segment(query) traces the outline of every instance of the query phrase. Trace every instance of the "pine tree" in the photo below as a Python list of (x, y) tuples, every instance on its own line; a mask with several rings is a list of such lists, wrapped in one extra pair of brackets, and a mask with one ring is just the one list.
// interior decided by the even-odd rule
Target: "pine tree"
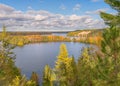
[(5, 86), (37, 86), (35, 82), (31, 80), (27, 80), (25, 76), (19, 77), (21, 76), (16, 76), (9, 85), (2, 85)]
[(120, 0), (105, 0), (106, 4), (107, 3), (114, 9), (118, 12), (116, 15), (108, 14), (110, 13), (101, 12), (100, 16), (101, 14), (101, 18), (103, 18), (106, 24), (108, 24), (110, 26), (115, 26), (120, 27), (120, 22), (119, 24), (120, 20)]
[(54, 83), (52, 82), (56, 81), (56, 76), (54, 72), (49, 66), (50, 65), (46, 65), (44, 69), (43, 76), (43, 86), (53, 86)]
[(82, 53), (82, 54), (78, 60), (78, 66), (77, 64), (78, 70), (78, 82), (77, 86), (93, 86), (94, 74), (94, 70), (96, 65), (95, 62), (94, 58), (93, 58), (89, 55), (88, 50), (89, 49), (85, 48)]
[(115, 17), (116, 21), (114, 21), (110, 18), (106, 16), (102, 15), (100, 15), (105, 17), (102, 19), (108, 18), (106, 19), (110, 19), (106, 21), (108, 21), (108, 22), (112, 21), (110, 24), (111, 28), (107, 29), (106, 28), (103, 34), (103, 39), (101, 43), (101, 48), (102, 46), (101, 50), (103, 53), (105, 58), (107, 58), (112, 57), (114, 61), (113, 63), (114, 65), (114, 72), (116, 75), (115, 74), (116, 78), (118, 73), (119, 73), (120, 69), (119, 67), (120, 63), (120, 23), (119, 25), (120, 21), (120, 1), (118, 0), (105, 0), (105, 2), (106, 2), (114, 9), (118, 11), (118, 15), (115, 16), (115, 15), (111, 15), (113, 16), (117, 17), (116, 18)]
[(119, 21), (120, 23), (120, 0), (105, 0), (105, 2), (109, 4), (112, 8), (118, 11), (118, 14), (116, 15), (109, 14), (112, 16), (110, 17), (108, 13), (108, 15), (104, 13), (102, 14), (101, 15), (103, 19), (107, 22), (109, 22), (109, 23), (111, 27), (112, 28), (106, 29), (105, 30), (103, 34), (103, 39), (101, 45), (102, 49), (101, 49), (105, 56), (113, 57), (114, 59), (116, 64), (119, 63), (115, 61), (117, 61), (119, 61), (115, 59), (118, 59), (120, 56), (120, 29), (119, 25), (120, 27)]
[(103, 34), (103, 39), (101, 45), (102, 48), (101, 49), (103, 53), (107, 56), (114, 57), (112, 58), (116, 59), (120, 57), (120, 29), (119, 29), (115, 27), (111, 27), (110, 29), (106, 29)]
[(36, 86), (39, 86), (39, 77), (37, 73), (33, 72), (32, 71), (31, 80), (34, 81), (36, 84)]
[(57, 79), (59, 81), (60, 85), (61, 86), (67, 86), (67, 73), (69, 70), (70, 66), (71, 58), (69, 58), (68, 52), (65, 44), (61, 44), (60, 48), (60, 52), (57, 58), (56, 64), (55, 67)]
[(50, 65), (46, 65), (44, 69), (43, 76), (43, 86), (49, 86), (50, 84), (50, 80), (51, 70), (49, 66)]
[(15, 66), (14, 61), (15, 55), (12, 51), (14, 48), (14, 46), (9, 43), (10, 38), (9, 37), (6, 32), (6, 30), (5, 26), (3, 26), (2, 39), (1, 37), (0, 44), (0, 86), (5, 85), (6, 85), (12, 81), (12, 78), (13, 80), (16, 76), (20, 75), (20, 73), (17, 67)]
[(74, 56), (72, 56), (71, 61), (69, 64), (70, 65), (68, 69), (67, 70), (67, 86), (77, 86), (77, 79), (78, 75), (77, 66), (75, 61)]
[(15, 57), (14, 51), (13, 53), (12, 51), (15, 47), (14, 45), (10, 44), (10, 39), (11, 39), (7, 33), (6, 32), (6, 28), (7, 27), (3, 26), (3, 30), (0, 41), (0, 86), (36, 86), (35, 82), (30, 80), (27, 80), (26, 77), (21, 75), (19, 70), (15, 65), (15, 61), (14, 63)]
[(120, 70), (119, 66), (120, 68), (120, 23), (119, 25), (120, 19), (120, 1), (118, 0), (105, 0), (105, 2), (109, 4), (112, 8), (118, 11), (118, 14), (116, 15), (114, 15), (102, 12), (101, 15), (101, 16), (110, 27), (110, 28), (104, 30), (103, 35), (103, 39), (101, 43), (101, 50), (103, 54), (102, 56), (98, 56), (98, 63), (96, 67), (96, 71), (99, 71), (95, 73), (97, 74), (96, 75), (100, 76), (99, 77), (99, 78), (95, 80), (97, 80), (97, 84), (99, 84), (98, 86), (102, 85), (107, 86), (105, 85), (114, 86), (118, 86), (120, 85), (119, 80), (120, 80), (119, 78)]

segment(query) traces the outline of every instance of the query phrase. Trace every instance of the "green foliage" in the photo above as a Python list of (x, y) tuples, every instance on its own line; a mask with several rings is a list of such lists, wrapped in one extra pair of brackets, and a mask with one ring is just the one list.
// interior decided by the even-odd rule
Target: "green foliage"
[(112, 8), (120, 12), (120, 0), (105, 0), (105, 2), (109, 4)]
[(101, 49), (103, 53), (107, 56), (109, 56), (115, 58), (115, 59), (119, 57), (120, 55), (120, 28), (112, 27), (110, 29), (106, 29), (103, 34), (103, 38), (101, 46), (103, 48)]
[(111, 26), (111, 28), (107, 29), (106, 28), (103, 34), (103, 39), (101, 45), (101, 50), (103, 54), (102, 56), (98, 56), (98, 63), (96, 67), (97, 70), (96, 75), (100, 76), (99, 77), (98, 79), (94, 80), (96, 85), (100, 86), (101, 85), (107, 86), (105, 85), (112, 86), (118, 86), (120, 85), (119, 81), (120, 81), (119, 77), (120, 71), (120, 27), (119, 29), (120, 23), (119, 25), (120, 19), (120, 1), (118, 0), (105, 0), (105, 2), (106, 2), (114, 9), (118, 11), (118, 13), (119, 14), (115, 15), (104, 13), (102, 11), (101, 16), (105, 21), (105, 22)]
[(88, 50), (86, 47), (83, 51), (82, 55), (81, 56), (78, 61), (78, 67), (77, 65), (78, 69), (78, 86), (92, 86), (93, 84), (93, 79), (95, 78), (94, 75), (94, 71), (96, 66), (94, 58), (89, 55)]
[(105, 0), (105, 2), (109, 4), (112, 8), (118, 11), (118, 14), (114, 15), (103, 12), (101, 12), (100, 16), (101, 14), (101, 18), (103, 18), (106, 24), (108, 24), (110, 26), (115, 26), (120, 27), (120, 23), (119, 25), (120, 19), (120, 0)]
[[(100, 72), (106, 76), (107, 78), (106, 80), (109, 84), (110, 82), (110, 81), (115, 85), (120, 85), (120, 83), (118, 83), (119, 78), (118, 76), (120, 72), (120, 67), (119, 69), (120, 63), (120, 27), (119, 29), (120, 23), (119, 25), (120, 19), (120, 1), (118, 0), (104, 0), (111, 6), (113, 6), (111, 7), (118, 11), (118, 15), (111, 15), (111, 16), (108, 14), (107, 16), (107, 14), (104, 16), (104, 14), (100, 16), (103, 16), (105, 17), (103, 18), (105, 20), (106, 17), (106, 21), (109, 22), (109, 23), (111, 27), (111, 28), (105, 30), (103, 34), (103, 40), (101, 45), (102, 47), (101, 49), (104, 55), (105, 59), (104, 58), (102, 62), (101, 60), (102, 63), (101, 64), (105, 63), (106, 65), (103, 67), (104, 66), (98, 65), (101, 67), (102, 67), (103, 70), (104, 68), (104, 71), (107, 71), (107, 74), (103, 73), (105, 72)], [(112, 61), (111, 59), (110, 62), (108, 62), (111, 57)], [(111, 78), (112, 78), (112, 81), (108, 79)], [(107, 64), (109, 63), (112, 62), (110, 63), (112, 64)], [(107, 67), (107, 69), (105, 68), (104, 67)], [(108, 17), (112, 17), (110, 18)], [(112, 68), (112, 72), (111, 70)], [(110, 75), (109, 73), (110, 71)]]
[[(109, 56), (110, 57), (105, 57), (103, 58), (99, 57), (98, 59), (98, 63), (96, 67), (96, 73), (97, 79), (93, 81), (99, 81), (99, 84), (101, 84), (112, 86), (119, 86), (120, 85), (119, 81), (119, 77), (116, 75), (119, 73), (118, 68), (116, 71), (116, 66), (117, 68), (115, 61), (114, 63), (114, 59), (113, 58)], [(105, 82), (100, 82), (100, 81), (104, 81)], [(94, 84), (98, 84), (97, 82)]]
[(116, 15), (114, 15), (107, 13), (101, 12), (101, 18), (103, 18), (106, 24), (110, 26), (113, 25), (114, 26), (115, 25), (119, 25), (118, 19)]
[(15, 56), (13, 52), (12, 53), (12, 49), (14, 49), (14, 46), (9, 43), (9, 39), (10, 41), (8, 34), (7, 36), (5, 27), (3, 27), (2, 40), (1, 38), (0, 45), (0, 85), (9, 84), (7, 83), (12, 82), (10, 81), (18, 75), (20, 75), (20, 73), (17, 67), (15, 66), (14, 61)]

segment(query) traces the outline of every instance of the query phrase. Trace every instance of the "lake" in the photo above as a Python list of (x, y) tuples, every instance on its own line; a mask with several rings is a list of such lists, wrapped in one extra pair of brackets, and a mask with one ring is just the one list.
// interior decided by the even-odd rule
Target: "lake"
[(14, 49), (14, 51), (16, 55), (16, 60), (15, 60), (16, 62), (15, 63), (17, 67), (21, 69), (22, 74), (25, 74), (28, 78), (32, 75), (31, 74), (33, 71), (38, 73), (40, 75), (40, 79), (42, 77), (42, 73), (45, 65), (47, 64), (51, 66), (53, 68), (59, 52), (59, 48), (61, 44), (62, 43), (66, 44), (68, 51), (70, 56), (74, 55), (75, 59), (77, 60), (81, 53), (82, 48), (84, 47), (88, 47), (91, 45), (82, 43), (66, 42), (49, 42), (47, 43), (42, 43), (30, 44), (26, 45), (23, 47), (18, 47)]

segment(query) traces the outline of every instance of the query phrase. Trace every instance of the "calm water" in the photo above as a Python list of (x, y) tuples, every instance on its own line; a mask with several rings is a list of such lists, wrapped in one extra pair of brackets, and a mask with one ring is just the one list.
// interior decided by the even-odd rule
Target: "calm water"
[(61, 43), (65, 43), (66, 45), (70, 56), (73, 55), (74, 55), (75, 59), (78, 59), (79, 55), (80, 56), (82, 48), (85, 47), (87, 47), (91, 45), (81, 43), (65, 42), (50, 42), (48, 43), (44, 43), (32, 44), (26, 45), (23, 47), (18, 47), (14, 50), (16, 55), (16, 62), (17, 68), (18, 66), (21, 70), (22, 74), (24, 74), (29, 78), (31, 75), (32, 71), (37, 72), (40, 76), (41, 77), (43, 70), (44, 66), (47, 64), (48, 64), (53, 68), (59, 52), (59, 48), (61, 44)]

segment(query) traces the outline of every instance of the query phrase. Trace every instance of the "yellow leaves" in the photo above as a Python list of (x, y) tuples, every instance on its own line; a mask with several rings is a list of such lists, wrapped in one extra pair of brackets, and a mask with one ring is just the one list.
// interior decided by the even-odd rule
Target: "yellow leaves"
[(60, 59), (56, 61), (56, 66), (55, 64), (56, 69), (60, 69), (61, 64), (64, 64), (66, 68), (70, 68), (70, 63), (71, 65), (72, 58), (66, 57), (68, 58), (57, 58)]
[(96, 36), (94, 37), (88, 37), (88, 42), (90, 43), (97, 44), (99, 47), (101, 45), (102, 37), (100, 36)]
[(46, 65), (44, 69), (43, 80), (43, 86), (53, 86), (53, 81), (54, 81), (58, 80), (56, 79), (56, 75), (54, 71), (48, 66), (50, 65)]
[(56, 68), (60, 68), (58, 67), (61, 66), (61, 63), (66, 64), (66, 63), (68, 59), (68, 52), (65, 44), (61, 44), (60, 49), (60, 50), (57, 61), (56, 62)]
[(46, 64), (44, 71), (44, 78), (48, 80), (50, 80), (51, 70), (49, 66), (47, 65)]
[(48, 81), (46, 80), (51, 81), (52, 81), (56, 80), (56, 76), (52, 69), (48, 66), (50, 65), (46, 65), (44, 71), (44, 78), (43, 76), (44, 80)]
[(25, 44), (21, 41), (20, 41), (16, 44), (19, 46), (23, 46)]
[(25, 36), (20, 36), (26, 38), (28, 41), (33, 42), (51, 42), (54, 41), (52, 42), (57, 41), (70, 41), (70, 38), (67, 38), (63, 36), (49, 35), (29, 35)]
[(50, 81), (55, 81), (56, 79), (56, 75), (52, 70), (51, 74)]
[(29, 80), (28, 82), (27, 80), (26, 86), (36, 86), (35, 82), (31, 80)]
[(30, 42), (28, 40), (25, 36), (9, 36), (11, 37), (10, 44), (17, 45), (18, 46), (22, 46)]
[(8, 85), (11, 86), (19, 86), (20, 82), (20, 80), (18, 76), (16, 76), (15, 80), (14, 78), (12, 84)]
[[(61, 82), (66, 82), (68, 78), (68, 72), (70, 74), (72, 71), (72, 65), (71, 67), (72, 62), (72, 58), (69, 57), (67, 49), (65, 44), (61, 44), (60, 49), (60, 51), (58, 57), (57, 58), (59, 59), (57, 59), (55, 67), (57, 80)], [(63, 84), (66, 86), (65, 83)]]
[(21, 79), (20, 76), (16, 76), (15, 80), (14, 78), (12, 82), (12, 83), (7, 86), (37, 86), (34, 84), (36, 83), (30, 80), (28, 82), (27, 80), (24, 75)]
[(64, 57), (62, 58), (68, 57), (68, 52), (65, 44), (61, 44), (60, 49), (60, 51), (59, 56)]
[(70, 57), (66, 58), (65, 58), (64, 62), (65, 61), (66, 68), (70, 68), (71, 66), (71, 64), (72, 58), (68, 58)]

